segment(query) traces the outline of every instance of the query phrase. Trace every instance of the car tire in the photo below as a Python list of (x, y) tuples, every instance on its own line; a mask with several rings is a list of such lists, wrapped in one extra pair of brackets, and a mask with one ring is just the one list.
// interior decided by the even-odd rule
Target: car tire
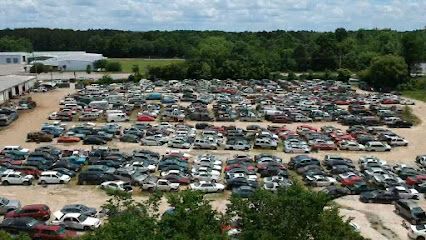
[(369, 198), (368, 203), (373, 203), (373, 201), (374, 200), (370, 199)]
[(83, 231), (88, 231), (92, 229), (88, 226), (84, 226), (83, 229)]
[(25, 181), (24, 183), (23, 181), (23, 185), (27, 186), (31, 185), (32, 182), (29, 181)]
[(59, 184), (64, 184), (64, 182), (65, 181), (61, 180), (60, 179)]
[(425, 240), (425, 237), (421, 236), (420, 236), (415, 239), (417, 240)]

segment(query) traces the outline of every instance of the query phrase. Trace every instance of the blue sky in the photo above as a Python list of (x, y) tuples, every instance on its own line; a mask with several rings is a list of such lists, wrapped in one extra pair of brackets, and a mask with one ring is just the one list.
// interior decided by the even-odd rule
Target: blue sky
[(355, 30), (361, 28), (390, 28), (400, 30), (409, 30), (426, 28), (426, 0), (0, 0), (0, 28), (42, 27), (57, 28), (88, 29), (97, 29), (102, 28), (143, 31), (150, 30), (175, 30), (179, 29), (202, 30), (247, 31), (267, 31), (279, 29), (286, 30), (304, 30), (331, 31), (338, 27)]

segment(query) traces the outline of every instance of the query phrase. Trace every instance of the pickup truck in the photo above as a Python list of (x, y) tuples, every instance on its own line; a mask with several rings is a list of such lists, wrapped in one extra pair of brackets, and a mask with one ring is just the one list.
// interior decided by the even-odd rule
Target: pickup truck
[(172, 183), (169, 181), (165, 179), (160, 179), (155, 182), (156, 181), (145, 181), (141, 186), (142, 190), (153, 191), (157, 190), (162, 191), (178, 191), (180, 184), (178, 183)]

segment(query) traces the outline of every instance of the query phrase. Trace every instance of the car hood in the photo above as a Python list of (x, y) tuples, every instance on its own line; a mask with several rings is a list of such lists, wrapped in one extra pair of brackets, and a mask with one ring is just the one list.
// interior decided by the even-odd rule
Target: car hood
[(100, 220), (96, 218), (91, 217), (87, 217), (87, 219), (83, 222), (82, 223), (83, 225), (88, 226), (96, 226), (100, 224)]
[(9, 200), (8, 204), (5, 206), (19, 208), (21, 207), (21, 204), (19, 200)]

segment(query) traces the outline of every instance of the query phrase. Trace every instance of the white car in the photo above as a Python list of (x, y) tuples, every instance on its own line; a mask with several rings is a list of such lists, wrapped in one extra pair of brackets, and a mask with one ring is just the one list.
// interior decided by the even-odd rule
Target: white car
[(225, 187), (223, 184), (210, 182), (202, 181), (199, 182), (190, 184), (190, 189), (192, 190), (201, 191), (206, 193), (219, 192), (223, 192), (225, 188)]
[(221, 172), (216, 170), (214, 170), (208, 167), (204, 166), (194, 166), (191, 171), (192, 174), (194, 174), (198, 172), (207, 172), (212, 175), (215, 176), (220, 176), (221, 174)]
[(13, 172), (13, 171), (2, 175), (1, 178), (1, 183), (4, 185), (31, 185), (34, 177), (31, 175), (25, 175), (20, 172)]
[(382, 152), (389, 151), (391, 150), (391, 146), (388, 145), (388, 144), (376, 141), (370, 141), (372, 142), (367, 142), (365, 146), (365, 150), (368, 151)]
[(426, 239), (426, 225), (422, 224), (418, 225), (412, 225), (411, 224), (410, 229), (408, 232), (408, 237), (411, 239), (417, 240)]
[(306, 178), (309, 184), (313, 186), (320, 187), (334, 185), (337, 183), (337, 180), (331, 177), (324, 176), (322, 175), (315, 175), (311, 176), (307, 176)]
[(389, 190), (394, 192), (398, 194), (400, 198), (407, 199), (420, 199), (420, 193), (415, 189), (408, 188), (403, 186), (396, 186), (388, 189)]
[(133, 190), (131, 185), (129, 182), (121, 181), (117, 180), (119, 181), (109, 181), (101, 183), (100, 188), (104, 190), (115, 190), (120, 191), (127, 192), (131, 193)]
[(408, 141), (400, 137), (392, 137), (388, 142), (390, 146), (408, 146)]
[(41, 173), (39, 180), (39, 184), (63, 184), (68, 183), (71, 179), (71, 177), (69, 176), (56, 171), (45, 171)]
[(204, 171), (200, 171), (193, 173), (192, 176), (194, 180), (203, 181), (214, 182), (218, 182), (220, 178), (219, 175), (212, 175), (211, 173)]
[(16, 145), (14, 146), (5, 146), (2, 151), (2, 153), (4, 153), (10, 151), (18, 151), (22, 153), (26, 153), (25, 154), (29, 153), (29, 149), (23, 148), (22, 146)]
[(361, 151), (365, 150), (365, 147), (361, 144), (360, 144), (354, 141), (341, 141), (339, 144), (340, 151), (341, 150), (357, 151)]
[(55, 218), (52, 222), (53, 225), (62, 225), (67, 228), (79, 230), (86, 230), (84, 231), (98, 229), (101, 224), (101, 220), (97, 218), (91, 217), (78, 213), (63, 213), (60, 211), (58, 211), (54, 213), (53, 214)]

